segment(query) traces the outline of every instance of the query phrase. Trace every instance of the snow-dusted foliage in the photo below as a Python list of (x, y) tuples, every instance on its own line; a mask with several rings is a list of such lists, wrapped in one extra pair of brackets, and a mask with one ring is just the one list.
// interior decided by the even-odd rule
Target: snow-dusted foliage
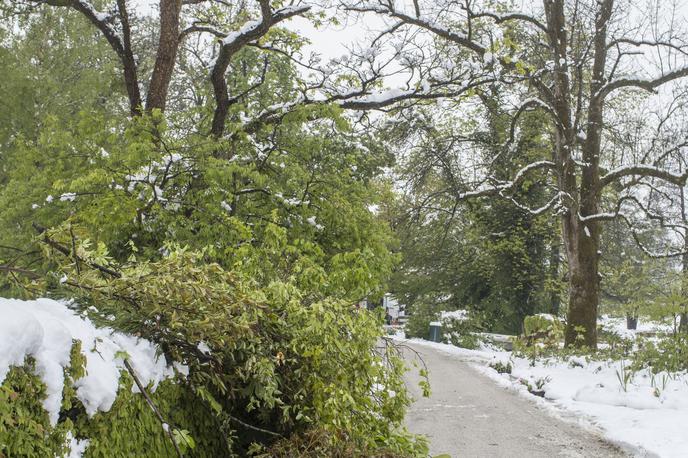
[[(157, 355), (157, 348), (148, 341), (108, 329), (95, 327), (85, 314), (79, 315), (69, 307), (69, 303), (45, 299), (26, 301), (0, 298), (0, 383), (4, 380), (11, 367), (23, 365), (27, 357), (34, 357), (38, 374), (47, 387), (47, 396), (43, 402), (53, 425), (57, 423), (61, 405), (64, 382), (64, 369), (70, 365), (70, 353), (75, 339), (81, 342), (86, 361), (86, 376), (74, 381), (78, 399), (82, 402), (88, 416), (100, 411), (108, 411), (112, 406), (117, 395), (121, 371), (126, 370), (123, 364), (124, 356), (128, 359), (140, 379), (145, 385), (152, 384), (153, 391), (161, 380), (174, 376), (175, 371), (161, 355)], [(139, 391), (134, 384), (133, 391)]]

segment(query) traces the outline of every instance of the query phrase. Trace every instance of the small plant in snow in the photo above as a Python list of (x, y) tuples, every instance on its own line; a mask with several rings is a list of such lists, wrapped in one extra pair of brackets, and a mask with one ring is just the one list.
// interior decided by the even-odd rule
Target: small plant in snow
[(489, 367), (501, 374), (505, 373), (507, 374), (511, 374), (512, 372), (512, 366), (510, 362), (495, 361), (495, 362), (490, 362)]
[(620, 367), (616, 371), (617, 380), (619, 381), (620, 385), (624, 392), (627, 392), (628, 388), (628, 385), (631, 381), (633, 377), (634, 373), (631, 367), (627, 366), (624, 360), (620, 360)]

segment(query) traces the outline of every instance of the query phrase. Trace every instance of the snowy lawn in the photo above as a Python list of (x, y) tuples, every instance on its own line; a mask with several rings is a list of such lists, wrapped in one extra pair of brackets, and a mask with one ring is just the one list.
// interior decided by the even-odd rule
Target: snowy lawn
[[(516, 357), (510, 352), (484, 348), (480, 350), (469, 350), (449, 345), (412, 338), (412, 343), (433, 348), (459, 357), (463, 360), (471, 362), (483, 373), (502, 385), (537, 402), (551, 413), (563, 418), (576, 417), (582, 425), (592, 425), (600, 429), (608, 440), (634, 452), (637, 456), (688, 457), (688, 435), (685, 430), (688, 423), (688, 377), (685, 373), (675, 374), (660, 373), (653, 376), (644, 371), (631, 375), (622, 361), (600, 361), (579, 357), (537, 361), (533, 366), (528, 359)], [(512, 374), (501, 374), (488, 365), (495, 362), (510, 363), (512, 367)], [(531, 389), (544, 391), (544, 399), (528, 392), (527, 384)], [(398, 335), (394, 339), (401, 340), (402, 336)]]

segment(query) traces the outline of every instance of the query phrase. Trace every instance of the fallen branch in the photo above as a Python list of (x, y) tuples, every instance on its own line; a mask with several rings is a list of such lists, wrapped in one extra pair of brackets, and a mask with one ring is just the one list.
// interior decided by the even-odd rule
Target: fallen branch
[(161, 424), (163, 429), (172, 442), (179, 458), (183, 458), (183, 455), (174, 437), (173, 433), (168, 424), (164, 419), (159, 411), (146, 391), (142, 383), (136, 374), (128, 359), (124, 358), (124, 364), (149, 406), (155, 414)]

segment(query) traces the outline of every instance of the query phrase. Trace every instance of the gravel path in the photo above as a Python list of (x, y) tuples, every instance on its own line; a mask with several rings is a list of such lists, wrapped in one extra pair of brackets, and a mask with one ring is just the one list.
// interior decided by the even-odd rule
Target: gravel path
[[(431, 456), (448, 453), (451, 457), (529, 457), (622, 457), (627, 455), (594, 434), (550, 416), (535, 404), (499, 386), (458, 358), (420, 345), (408, 344), (421, 355), (429, 370), (431, 393), (430, 398), (423, 398), (418, 387), (418, 368), (412, 368), (407, 374), (407, 384), (416, 401), (410, 408), (406, 420), (409, 431), (429, 436)], [(414, 359), (413, 351), (405, 350), (405, 356), (409, 361)]]

